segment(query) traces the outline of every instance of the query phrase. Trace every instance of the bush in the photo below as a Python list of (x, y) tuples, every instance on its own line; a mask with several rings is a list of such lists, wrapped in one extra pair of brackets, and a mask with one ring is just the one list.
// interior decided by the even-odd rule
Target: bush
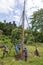
[(32, 44), (33, 44), (33, 42), (28, 40), (27, 43), (27, 45)]

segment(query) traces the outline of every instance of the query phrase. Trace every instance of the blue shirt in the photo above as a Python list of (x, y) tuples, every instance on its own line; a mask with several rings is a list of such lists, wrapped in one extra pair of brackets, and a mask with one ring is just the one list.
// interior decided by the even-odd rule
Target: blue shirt
[(19, 50), (17, 45), (16, 44), (15, 50), (18, 51)]

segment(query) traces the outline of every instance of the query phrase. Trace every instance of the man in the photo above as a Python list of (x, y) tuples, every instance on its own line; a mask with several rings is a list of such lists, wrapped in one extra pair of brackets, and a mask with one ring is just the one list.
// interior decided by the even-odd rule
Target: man
[(35, 55), (38, 56), (39, 56), (39, 53), (37, 47), (34, 52)]
[(24, 55), (25, 61), (27, 61), (27, 49), (25, 47), (23, 51)]
[(16, 45), (15, 48), (17, 55), (18, 53), (18, 49), (19, 51), (18, 45)]
[(6, 52), (8, 54), (7, 46), (5, 44), (3, 47), (3, 58)]

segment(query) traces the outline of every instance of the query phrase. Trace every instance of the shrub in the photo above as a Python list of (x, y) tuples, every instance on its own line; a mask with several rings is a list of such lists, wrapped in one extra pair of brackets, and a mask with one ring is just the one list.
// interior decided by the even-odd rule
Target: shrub
[(33, 44), (33, 42), (28, 40), (27, 43), (27, 45), (32, 44)]

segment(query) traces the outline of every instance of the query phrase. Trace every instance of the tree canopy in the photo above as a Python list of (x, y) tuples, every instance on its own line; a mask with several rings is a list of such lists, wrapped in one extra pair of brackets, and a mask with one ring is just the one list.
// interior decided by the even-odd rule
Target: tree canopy
[(32, 29), (34, 37), (37, 41), (41, 41), (42, 43), (43, 39), (43, 9), (41, 9), (39, 10), (34, 12), (32, 16), (33, 17), (31, 21), (32, 25)]

